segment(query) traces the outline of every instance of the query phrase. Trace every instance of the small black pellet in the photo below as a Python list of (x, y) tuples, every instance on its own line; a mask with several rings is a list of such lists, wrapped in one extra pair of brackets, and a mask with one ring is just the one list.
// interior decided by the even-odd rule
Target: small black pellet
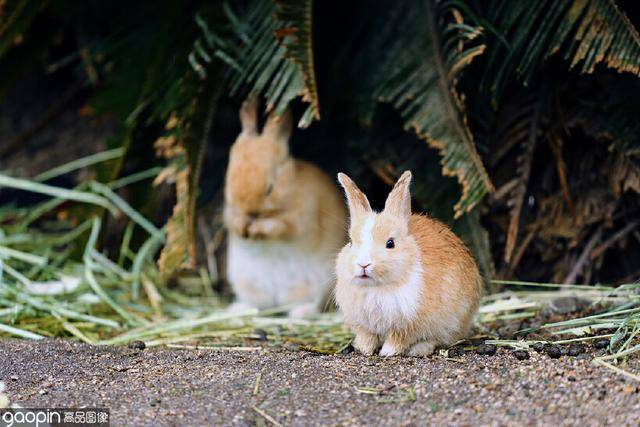
[(513, 350), (513, 355), (519, 360), (525, 360), (530, 358), (529, 352), (525, 350), (515, 350), (514, 352)]
[(146, 348), (146, 344), (142, 341), (138, 340), (134, 341), (133, 341), (127, 346), (131, 349), (138, 350), (143, 350)]

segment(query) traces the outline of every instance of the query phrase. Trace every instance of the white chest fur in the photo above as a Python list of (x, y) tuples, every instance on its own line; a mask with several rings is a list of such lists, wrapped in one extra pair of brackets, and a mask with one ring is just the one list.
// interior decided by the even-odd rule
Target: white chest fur
[(239, 301), (261, 308), (297, 303), (320, 301), (326, 294), (333, 282), (333, 254), (323, 254), (316, 251), (308, 250), (298, 244), (286, 242), (258, 241), (243, 239), (231, 235), (228, 244), (227, 272), (229, 280)]
[(363, 286), (350, 283), (340, 283), (336, 291), (336, 299), (342, 310), (347, 323), (361, 327), (368, 331), (385, 337), (392, 326), (398, 327), (414, 320), (418, 313), (423, 286), (422, 269), (418, 263), (412, 271), (407, 281), (401, 286), (390, 289), (382, 285)]

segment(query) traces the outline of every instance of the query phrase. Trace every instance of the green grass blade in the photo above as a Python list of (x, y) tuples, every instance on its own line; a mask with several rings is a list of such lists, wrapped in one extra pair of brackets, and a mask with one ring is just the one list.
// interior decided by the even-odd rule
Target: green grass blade
[(132, 266), (131, 273), (133, 277), (132, 288), (132, 299), (136, 300), (139, 298), (140, 290), (140, 277), (143, 264), (147, 257), (153, 255), (154, 252), (157, 251), (164, 240), (164, 235), (162, 240), (161, 240), (153, 234), (141, 247), (136, 255)]
[(214, 313), (204, 317), (196, 319), (181, 319), (160, 325), (151, 326), (147, 329), (132, 331), (102, 342), (101, 344), (121, 344), (133, 340), (150, 338), (172, 332), (177, 332), (191, 329), (208, 324), (238, 318), (253, 316), (259, 312), (254, 309), (236, 313), (226, 311)]
[(27, 339), (38, 340), (45, 338), (44, 336), (28, 331), (17, 328), (1, 323), (0, 324), (0, 331), (4, 332)]
[(27, 191), (43, 194), (66, 200), (71, 200), (96, 205), (109, 210), (112, 214), (116, 215), (117, 211), (113, 205), (105, 198), (92, 193), (74, 190), (70, 190), (22, 179), (10, 177), (0, 173), (0, 187), (7, 187)]
[(139, 172), (130, 175), (111, 182), (106, 185), (113, 190), (114, 190), (148, 179), (155, 177), (162, 169), (162, 167), (155, 167)]
[(508, 285), (526, 286), (535, 287), (552, 288), (565, 289), (588, 290), (613, 290), (614, 288), (607, 286), (598, 285), (598, 286), (577, 285), (571, 284), (542, 283), (522, 281), (508, 280), (501, 280), (493, 279), (490, 283)]
[(89, 183), (90, 188), (96, 192), (101, 194), (131, 218), (135, 222), (138, 224), (150, 234), (159, 239), (164, 240), (164, 236), (161, 231), (145, 218), (112, 190), (107, 186), (97, 182), (93, 181)]
[(125, 151), (123, 148), (115, 148), (115, 149), (104, 151), (81, 158), (53, 168), (34, 177), (33, 180), (39, 182), (43, 182), (79, 169), (103, 162), (121, 157)]
[(91, 258), (91, 252), (95, 247), (101, 226), (101, 221), (99, 217), (94, 217), (90, 236), (85, 249), (84, 260), (85, 265), (84, 274), (85, 278), (92, 289), (101, 299), (131, 325), (138, 325), (142, 322), (133, 315), (117, 304), (101, 286), (95, 278), (92, 268), (93, 266), (93, 262)]
[(0, 246), (0, 257), (13, 258), (33, 265), (44, 266), (47, 262), (47, 258), (40, 256), (20, 251), (10, 248), (4, 246)]

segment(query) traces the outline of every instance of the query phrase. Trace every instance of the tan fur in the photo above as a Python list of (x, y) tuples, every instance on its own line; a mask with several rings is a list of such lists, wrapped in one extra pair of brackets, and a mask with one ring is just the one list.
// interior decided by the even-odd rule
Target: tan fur
[[(417, 356), (430, 354), (436, 346), (449, 345), (466, 336), (478, 307), (482, 286), (482, 279), (474, 259), (467, 247), (445, 224), (424, 215), (410, 214), (409, 173), (405, 173), (391, 192), (383, 212), (377, 213), (370, 210), (351, 211), (350, 245), (345, 246), (338, 256), (337, 271), (336, 301), (344, 314), (345, 321), (356, 333), (355, 347), (366, 354), (372, 354), (382, 345), (381, 355), (407, 354)], [(364, 255), (371, 264), (370, 279), (358, 279), (355, 274), (360, 269), (355, 262)], [(366, 198), (352, 182), (345, 189), (348, 199)], [(367, 223), (371, 228), (372, 241), (365, 243)], [(394, 237), (395, 247), (387, 250), (385, 242)], [(363, 245), (371, 244), (370, 254), (363, 254)]]
[[(419, 336), (428, 341), (435, 341), (439, 344), (449, 345), (464, 337), (468, 333), (481, 296), (482, 280), (473, 256), (461, 240), (444, 224), (427, 216), (413, 214), (410, 219), (409, 232), (418, 245), (423, 269), (424, 290), (417, 319), (402, 327), (393, 329), (393, 333), (400, 337), (404, 341), (403, 345), (407, 346)], [(434, 325), (438, 328), (440, 320), (452, 312), (460, 313), (460, 325), (454, 329), (445, 331), (431, 330)]]
[(358, 189), (354, 182), (346, 175), (342, 173), (338, 173), (338, 180), (345, 189), (347, 196), (349, 211), (355, 215), (365, 213), (371, 210), (369, 202), (365, 195), (361, 192)]
[[(253, 258), (242, 260), (246, 267), (238, 266), (238, 258), (229, 260), (229, 266), (242, 274), (242, 269), (262, 268), (256, 257), (278, 255), (273, 253), (282, 250), (301, 254), (303, 260), (291, 261), (296, 264), (279, 263), (281, 271), (266, 271), (257, 278), (268, 277), (269, 283), (281, 283), (287, 294), (282, 296), (272, 285), (256, 283), (254, 277), (237, 274), (238, 279), (231, 283), (239, 301), (261, 308), (277, 305), (315, 301), (328, 292), (333, 274), (330, 263), (345, 240), (346, 213), (338, 188), (326, 174), (313, 164), (293, 158), (289, 154), (288, 141), (292, 128), (292, 120), (289, 110), (282, 116), (270, 115), (261, 133), (257, 129), (257, 101), (249, 98), (239, 112), (243, 130), (232, 147), (226, 176), (224, 217), (226, 226), (231, 234), (230, 244), (250, 250)], [(300, 270), (315, 271), (306, 275)], [(254, 245), (242, 242), (259, 242)], [(327, 262), (328, 269), (321, 266)]]

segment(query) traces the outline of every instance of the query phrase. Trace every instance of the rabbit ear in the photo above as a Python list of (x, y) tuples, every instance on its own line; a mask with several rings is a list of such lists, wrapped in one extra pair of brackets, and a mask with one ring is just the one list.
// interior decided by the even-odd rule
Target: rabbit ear
[(258, 99), (255, 95), (250, 95), (243, 103), (241, 107), (239, 115), (243, 133), (252, 134), (257, 134), (257, 121)]
[(274, 141), (287, 142), (291, 135), (293, 126), (292, 121), (292, 114), (289, 107), (287, 108), (282, 115), (277, 115), (274, 111), (270, 113), (264, 126), (262, 133), (262, 135)]
[(411, 171), (405, 171), (397, 182), (387, 198), (384, 211), (390, 213), (403, 219), (408, 222), (411, 214), (411, 197), (409, 189), (412, 177)]
[(349, 210), (352, 217), (372, 211), (368, 200), (366, 196), (346, 174), (342, 173), (338, 173), (338, 180), (344, 189), (346, 194)]

